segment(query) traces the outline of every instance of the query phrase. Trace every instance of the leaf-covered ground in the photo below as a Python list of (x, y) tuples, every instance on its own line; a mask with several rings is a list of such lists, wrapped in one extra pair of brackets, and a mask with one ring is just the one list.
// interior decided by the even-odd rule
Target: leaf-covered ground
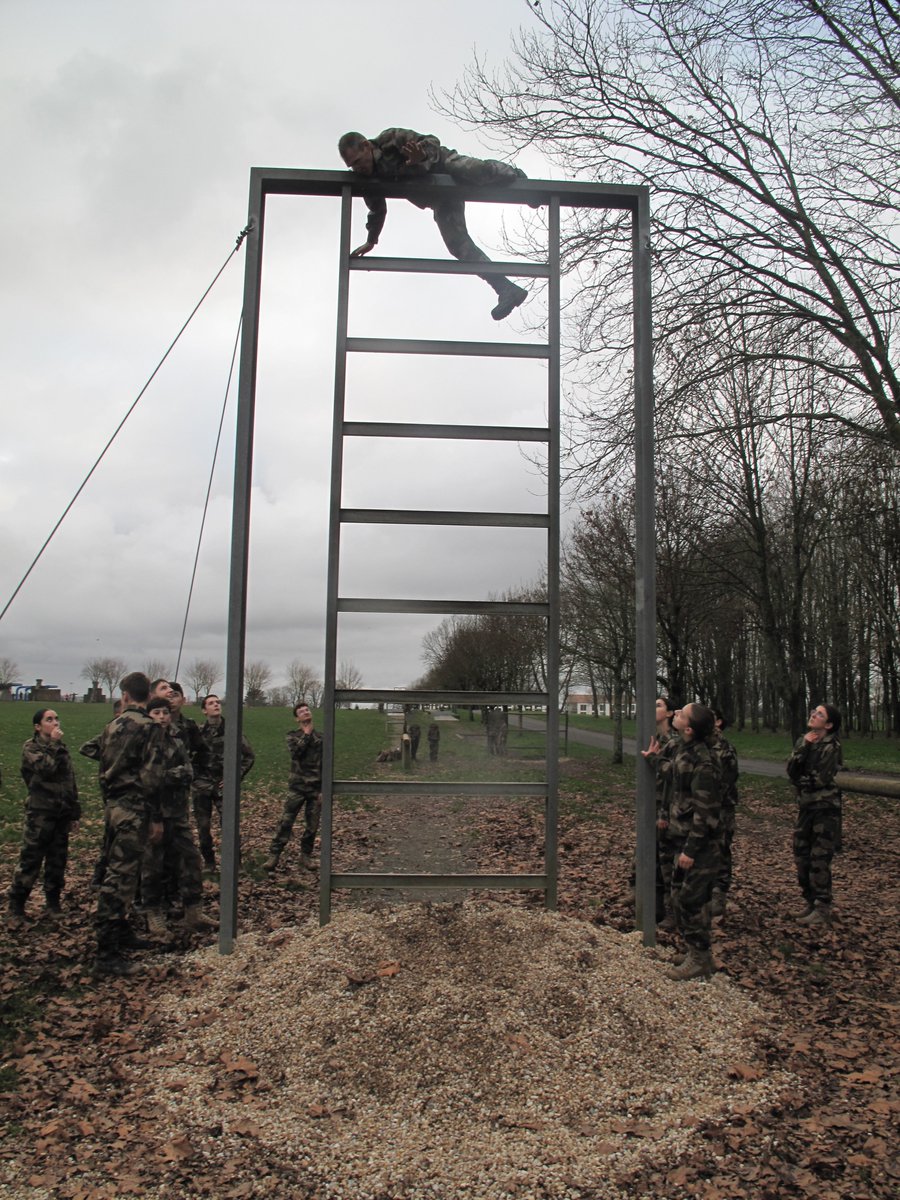
[[(789, 855), (792, 809), (781, 786), (745, 786), (736, 849), (736, 880), (727, 916), (716, 932), (715, 955), (722, 971), (776, 1014), (781, 1032), (768, 1049), (769, 1064), (797, 1077), (796, 1088), (772, 1110), (740, 1113), (703, 1128), (697, 1147), (679, 1161), (665, 1161), (629, 1181), (630, 1194), (724, 1200), (815, 1197), (819, 1200), (876, 1200), (900, 1193), (898, 1155), (898, 1003), (900, 831), (896, 804), (854, 796), (847, 800), (843, 852), (836, 862), (836, 919), (833, 931), (812, 934), (789, 918), (799, 905)], [(96, 983), (90, 977), (91, 856), (81, 849), (71, 864), (65, 916), (57, 925), (45, 921), (33, 896), (30, 910), (37, 918), (19, 935), (3, 930), (0, 987), (6, 1035), (1, 1078), (4, 1132), (0, 1146), (0, 1195), (101, 1200), (142, 1195), (242, 1197), (267, 1177), (271, 1195), (301, 1200), (313, 1194), (283, 1160), (266, 1161), (254, 1136), (253, 1099), (264, 1086), (248, 1062), (223, 1060), (217, 1084), (241, 1102), (242, 1142), (223, 1168), (204, 1159), (187, 1140), (161, 1140), (141, 1082), (141, 1065), (160, 1038), (160, 997), (203, 987), (203, 969), (182, 952), (203, 942), (175, 943), (134, 978)], [(445, 803), (436, 836), (415, 815), (379, 802), (353, 805), (336, 820), (344, 866), (388, 860), (394, 867), (407, 831), (419, 864), (457, 869), (472, 855), (482, 870), (531, 871), (538, 860), (542, 831), (539, 814), (516, 803)], [(560, 910), (626, 931), (634, 921), (627, 881), (633, 852), (632, 794), (625, 783), (606, 780), (602, 805), (595, 800), (596, 777), (585, 763), (571, 763), (560, 833)], [(281, 797), (263, 793), (244, 811), (245, 871), (240, 886), (240, 921), (245, 930), (276, 930), (317, 913), (315, 876), (292, 873), (293, 856), (272, 882), (256, 869), (276, 820)], [(679, 1056), (690, 1070), (691, 1053), (660, 1013), (660, 1054)], [(497, 894), (497, 903), (540, 903), (532, 896)], [(206, 910), (216, 914), (215, 882), (207, 884)], [(9, 878), (15, 847), (5, 848), (3, 878)]]

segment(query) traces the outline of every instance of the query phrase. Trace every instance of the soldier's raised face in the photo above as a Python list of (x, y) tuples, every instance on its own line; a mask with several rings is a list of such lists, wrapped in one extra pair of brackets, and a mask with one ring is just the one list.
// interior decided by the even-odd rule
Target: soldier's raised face
[(203, 701), (203, 710), (206, 716), (216, 718), (221, 716), (221, 704), (218, 696), (210, 695)]
[(35, 727), (42, 736), (49, 737), (52, 731), (60, 725), (60, 721), (56, 712), (52, 710), (47, 710), (44, 714), (40, 722)]
[(675, 728), (684, 736), (690, 736), (691, 732), (689, 723), (691, 706), (688, 705), (675, 711), (672, 722)]
[(167, 680), (157, 680), (150, 695), (151, 700), (158, 698), (170, 700), (173, 694), (171, 687)]
[(355, 173), (366, 176), (371, 176), (374, 171), (374, 158), (372, 144), (367, 141), (358, 146), (347, 149), (342, 156), (347, 167)]
[(168, 696), (173, 712), (179, 712), (185, 703), (185, 698), (183, 694), (170, 688), (171, 693), (169, 697)]
[(298, 724), (303, 725), (312, 721), (312, 715), (308, 705), (298, 705), (295, 714)]

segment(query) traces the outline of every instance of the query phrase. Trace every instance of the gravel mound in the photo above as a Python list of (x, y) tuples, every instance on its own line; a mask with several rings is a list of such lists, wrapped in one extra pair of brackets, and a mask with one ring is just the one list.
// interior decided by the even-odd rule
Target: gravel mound
[(258, 1137), (261, 1160), (273, 1156), (293, 1166), (322, 1200), (489, 1200), (623, 1196), (624, 1180), (644, 1163), (672, 1161), (688, 1148), (702, 1122), (772, 1104), (790, 1081), (767, 1070), (760, 1049), (773, 1034), (761, 1009), (720, 975), (708, 983), (673, 983), (664, 978), (664, 964), (640, 939), (554, 914), (486, 902), (341, 912), (324, 929), (315, 924), (242, 938), (230, 957), (206, 949), (195, 956), (207, 975), (198, 995), (171, 994), (162, 1001), (163, 1039), (147, 1068), (161, 1131), (193, 1140), (214, 1138), (224, 1164), (234, 1137)]

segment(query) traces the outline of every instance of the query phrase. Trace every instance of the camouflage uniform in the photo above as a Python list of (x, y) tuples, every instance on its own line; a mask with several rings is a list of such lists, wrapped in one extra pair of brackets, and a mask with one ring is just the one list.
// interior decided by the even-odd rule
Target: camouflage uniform
[(796, 743), (787, 763), (787, 772), (796, 790), (799, 806), (793, 837), (793, 851), (799, 883), (805, 899), (810, 906), (817, 904), (830, 906), (832, 899), (832, 879), (831, 864), (840, 827), (842, 797), (834, 777), (842, 764), (842, 752), (840, 740), (830, 731), (818, 742), (807, 742), (802, 736)]
[(715, 888), (723, 894), (727, 894), (731, 885), (733, 869), (732, 845), (736, 826), (737, 782), (739, 775), (739, 766), (736, 750), (728, 740), (716, 731), (710, 738), (711, 747), (720, 767), (722, 783), (719, 848), (720, 852), (720, 866)]
[(430, 761), (437, 761), (438, 757), (440, 740), (440, 729), (436, 722), (432, 722), (428, 728), (427, 737), (429, 748), (429, 755)]
[[(197, 827), (200, 849), (204, 864), (210, 868), (214, 867), (215, 860), (211, 829), (211, 819), (214, 805), (221, 820), (222, 806), (222, 788), (224, 772), (225, 721), (223, 717), (216, 725), (208, 721), (198, 728), (206, 748), (207, 757), (205, 762), (196, 763), (192, 795), (194, 816)], [(245, 777), (254, 764), (255, 755), (247, 739), (242, 734), (241, 757), (241, 779)]]
[(150, 822), (161, 822), (161, 790), (165, 781), (166, 753), (163, 728), (150, 719), (143, 707), (131, 704), (104, 729), (100, 737), (100, 781), (106, 803), (105, 814), (110, 836), (108, 864), (99, 892), (96, 920), (99, 958), (114, 958), (119, 952), (124, 922), (135, 895)]
[(163, 826), (163, 838), (155, 843), (148, 843), (144, 851), (141, 878), (142, 900), (149, 910), (159, 910), (162, 904), (167, 862), (171, 863), (171, 872), (177, 881), (185, 909), (202, 904), (202, 861), (194, 836), (190, 814), (189, 797), (193, 773), (188, 750), (173, 728), (164, 729), (165, 779), (161, 793), (160, 808)]
[[(370, 141), (373, 149), (374, 178), (388, 182), (423, 179), (433, 172), (446, 174), (461, 184), (488, 185), (506, 185), (527, 177), (521, 169), (497, 160), (468, 157), (441, 145), (436, 137), (401, 128), (388, 128)], [(437, 227), (448, 250), (457, 260), (490, 262), (488, 255), (475, 244), (467, 230), (464, 201), (452, 198), (443, 193), (439, 199), (410, 201), (421, 209), (431, 209)], [(369, 212), (366, 225), (368, 243), (377, 244), (386, 219), (387, 205), (384, 196), (363, 194)], [(402, 149), (410, 141), (417, 142), (425, 152), (423, 162), (407, 164)], [(510, 280), (502, 276), (482, 275), (482, 279), (500, 296), (512, 286)]]
[(28, 792), (25, 809), (25, 825), (19, 863), (9, 893), (10, 907), (21, 911), (39, 876), (42, 864), (44, 869), (44, 890), (48, 908), (58, 908), (67, 864), (70, 825), (79, 819), (81, 814), (74, 771), (68, 750), (62, 740), (55, 741), (36, 733), (23, 745), (21, 770)]
[[(673, 760), (673, 789), (671, 798), (669, 831), (674, 845), (673, 900), (678, 927), (688, 947), (701, 952), (709, 952), (711, 943), (711, 921), (709, 904), (719, 868), (719, 828), (721, 805), (721, 782), (720, 769), (709, 742), (681, 739)], [(694, 861), (688, 870), (677, 866), (677, 858), (682, 853)]]
[(408, 726), (408, 731), (410, 739), (410, 752), (412, 761), (416, 761), (418, 748), (421, 736), (421, 727), (417, 724), (413, 724)]
[[(677, 855), (676, 844), (671, 830), (670, 819), (671, 800), (674, 783), (674, 758), (683, 743), (677, 732), (657, 734), (660, 747), (659, 754), (650, 756), (650, 761), (654, 763), (656, 771), (655, 787), (657, 823), (656, 830), (657, 872), (657, 917), (668, 918), (667, 928), (674, 928), (673, 916), (672, 883), (675, 859)], [(659, 822), (665, 822), (665, 826), (661, 828)]]
[(289, 841), (293, 827), (300, 809), (304, 808), (304, 829), (300, 845), (301, 855), (310, 856), (313, 850), (320, 822), (323, 749), (322, 735), (314, 729), (307, 733), (298, 728), (290, 731), (286, 737), (291, 763), (288, 795), (285, 801), (281, 821), (270, 845), (270, 854), (277, 857)]

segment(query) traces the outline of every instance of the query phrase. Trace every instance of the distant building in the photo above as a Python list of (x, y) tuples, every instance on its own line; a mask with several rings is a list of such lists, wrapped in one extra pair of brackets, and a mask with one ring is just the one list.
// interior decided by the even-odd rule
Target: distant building
[(30, 690), (29, 700), (33, 702), (42, 701), (61, 701), (62, 697), (61, 689), (57, 686), (53, 685), (45, 685), (42, 679), (38, 678)]

